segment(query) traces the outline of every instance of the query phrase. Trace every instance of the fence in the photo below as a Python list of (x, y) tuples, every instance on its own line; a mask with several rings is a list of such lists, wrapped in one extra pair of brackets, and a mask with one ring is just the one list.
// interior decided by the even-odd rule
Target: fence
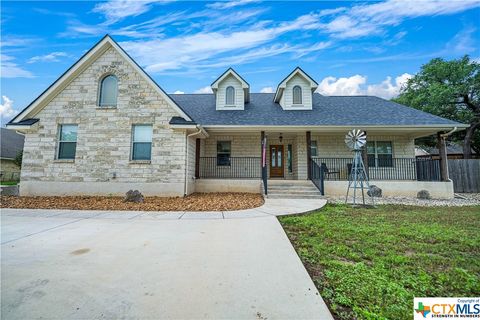
[(464, 192), (467, 193), (471, 193), (480, 192), (480, 159), (457, 159), (453, 160), (448, 160), (449, 173), (449, 177), (453, 182), (454, 191), (460, 193)]
[[(406, 158), (372, 159), (368, 159), (373, 165), (368, 166), (368, 175), (370, 180), (408, 180), (431, 181), (440, 181), (440, 171), (439, 160), (424, 159)], [(352, 158), (325, 158), (313, 157), (312, 160), (323, 169), (324, 180), (348, 180), (349, 173), (351, 172)]]
[(200, 157), (199, 168), (199, 177), (202, 178), (247, 178), (261, 178), (261, 157)]

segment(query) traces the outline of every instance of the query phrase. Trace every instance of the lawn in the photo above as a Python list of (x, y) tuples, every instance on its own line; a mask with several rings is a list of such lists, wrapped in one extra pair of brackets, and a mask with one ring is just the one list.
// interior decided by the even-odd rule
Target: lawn
[(336, 319), (413, 319), (413, 297), (480, 297), (480, 207), (439, 207), (433, 208), (389, 205), (371, 209), (356, 209), (343, 205), (328, 205), (320, 211), (306, 215), (281, 217), (280, 221), (324, 299), (327, 303)]

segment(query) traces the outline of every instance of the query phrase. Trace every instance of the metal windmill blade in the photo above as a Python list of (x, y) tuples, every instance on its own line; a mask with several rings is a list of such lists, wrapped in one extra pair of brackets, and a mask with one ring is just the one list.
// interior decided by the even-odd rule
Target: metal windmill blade
[(366, 143), (366, 138), (367, 138), (366, 134), (362, 131), (357, 129), (352, 129), (345, 137), (345, 142), (348, 147), (353, 150), (358, 150), (362, 148)]

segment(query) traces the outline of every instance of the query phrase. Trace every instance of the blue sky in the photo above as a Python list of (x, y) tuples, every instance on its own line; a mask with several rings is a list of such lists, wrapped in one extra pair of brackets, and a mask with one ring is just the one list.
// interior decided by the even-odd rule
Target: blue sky
[(34, 99), (107, 32), (169, 93), (207, 92), (211, 82), (231, 65), (250, 83), (252, 92), (270, 92), (298, 64), (320, 84), (318, 92), (328, 95), (348, 95), (369, 94), (390, 98), (396, 95), (401, 85), (425, 63), (436, 56), (451, 60), (467, 54), (474, 59), (480, 59), (480, 1), (408, 1), (402, 0), (378, 2), (374, 1), (351, 2), (343, 1), (280, 1), (235, 0), (230, 2), (142, 1), (88, 1), (33, 1), (1, 1), (1, 105), (2, 125)]

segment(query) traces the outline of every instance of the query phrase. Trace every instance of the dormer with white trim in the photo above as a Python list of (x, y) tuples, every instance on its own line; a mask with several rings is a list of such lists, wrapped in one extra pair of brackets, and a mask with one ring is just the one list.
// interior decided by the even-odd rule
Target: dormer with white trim
[(216, 110), (244, 110), (244, 105), (249, 102), (249, 92), (250, 86), (240, 75), (231, 68), (227, 69), (220, 77), (211, 84), (212, 91), (214, 92), (216, 101)]
[(318, 83), (300, 68), (296, 67), (278, 86), (275, 95), (274, 100), (277, 104), (278, 102), (284, 110), (312, 110), (312, 100), (314, 91), (318, 88)]

